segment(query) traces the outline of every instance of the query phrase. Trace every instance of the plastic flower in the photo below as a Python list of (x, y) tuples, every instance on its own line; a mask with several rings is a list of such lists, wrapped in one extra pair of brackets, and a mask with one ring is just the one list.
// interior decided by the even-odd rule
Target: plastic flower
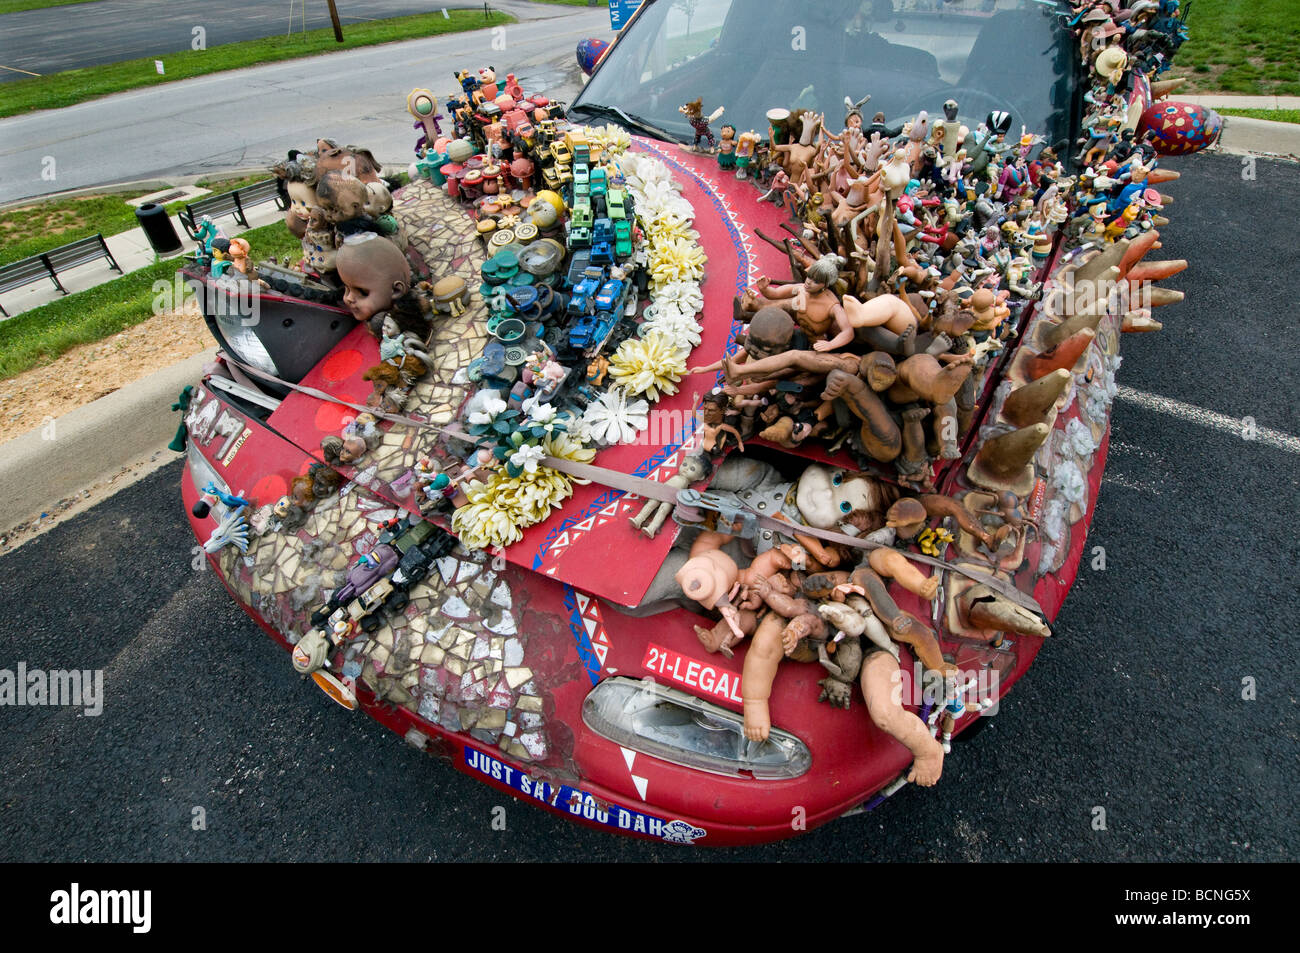
[(682, 312), (693, 316), (701, 312), (704, 305), (702, 292), (697, 282), (678, 281), (665, 283), (655, 293), (654, 306), (658, 311), (667, 308), (674, 308)]
[(475, 408), (472, 401), (467, 421), (472, 425), (490, 425), (498, 415), (507, 409), (507, 402), (499, 397), (495, 391), (480, 392), (476, 397), (482, 397)]
[(642, 325), (641, 331), (644, 335), (652, 331), (658, 331), (673, 341), (676, 350), (680, 352), (684, 349), (687, 355), (701, 340), (701, 327), (693, 317), (675, 309), (668, 309), (661, 311), (656, 311), (654, 315)]
[(613, 387), (588, 404), (581, 422), (584, 433), (592, 440), (605, 445), (614, 445), (634, 440), (638, 432), (648, 427), (648, 403), (643, 400), (628, 401), (626, 392), (621, 387)]
[(656, 287), (670, 282), (691, 281), (698, 281), (703, 278), (705, 263), (707, 259), (701, 247), (688, 239), (678, 239), (668, 242), (656, 243), (652, 238), (649, 264), (652, 280)]
[(685, 357), (671, 338), (661, 332), (653, 330), (643, 338), (630, 338), (622, 343), (610, 361), (611, 375), (616, 383), (633, 396), (645, 394), (653, 401), (657, 401), (661, 395), (677, 393), (676, 383), (686, 372)]
[(549, 403), (544, 402), (535, 395), (526, 399), (522, 402), (521, 407), (529, 422), (533, 424), (545, 424), (555, 420), (557, 412), (554, 406)]
[[(582, 441), (570, 433), (564, 432), (558, 432), (545, 437), (542, 444), (548, 456), (583, 463), (590, 462), (595, 456), (597, 452), (593, 449), (584, 447)], [(574, 483), (587, 483), (587, 480), (574, 477), (567, 477)]]
[(520, 468), (529, 473), (536, 472), (539, 462), (545, 455), (543, 448), (539, 446), (526, 444), (517, 449), (509, 458), (509, 462), (516, 468)]

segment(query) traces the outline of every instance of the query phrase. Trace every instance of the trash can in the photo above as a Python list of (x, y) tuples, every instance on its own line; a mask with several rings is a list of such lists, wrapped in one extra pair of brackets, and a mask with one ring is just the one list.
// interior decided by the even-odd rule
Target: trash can
[(146, 203), (136, 209), (135, 214), (154, 252), (163, 257), (170, 257), (182, 252), (183, 245), (164, 206), (156, 203)]

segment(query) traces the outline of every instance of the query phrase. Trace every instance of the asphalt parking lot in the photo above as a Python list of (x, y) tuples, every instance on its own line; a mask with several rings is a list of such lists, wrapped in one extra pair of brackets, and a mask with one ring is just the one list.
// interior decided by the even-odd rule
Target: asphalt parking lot
[[(1083, 570), (1037, 663), (977, 735), (958, 742), (937, 788), (904, 790), (876, 811), (838, 821), (793, 840), (761, 848), (691, 852), (601, 835), (504, 796), (416, 751), (364, 716), (350, 716), (293, 674), (285, 656), (248, 620), (209, 571), (194, 571), (175, 463), (0, 560), (7, 609), (0, 627), (0, 666), (103, 668), (106, 696), (101, 716), (48, 708), (0, 708), (0, 858), (7, 861), (510, 860), (1083, 860), (1200, 861), (1295, 860), (1299, 826), (1290, 789), (1297, 761), (1297, 669), (1290, 631), (1300, 613), (1294, 509), (1300, 502), (1300, 364), (1292, 334), (1300, 253), (1286, 233), (1300, 211), (1300, 176), (1295, 165), (1203, 154), (1169, 162), (1184, 178), (1163, 188), (1177, 198), (1161, 256), (1189, 258), (1191, 268), (1165, 284), (1187, 291), (1187, 302), (1161, 310), (1162, 334), (1126, 336), (1120, 382), (1130, 389), (1114, 408), (1111, 456), (1089, 542), (1106, 550), (1105, 571)], [(506, 830), (491, 826), (496, 806), (506, 808)], [(192, 830), (194, 808), (203, 808), (207, 830)]]

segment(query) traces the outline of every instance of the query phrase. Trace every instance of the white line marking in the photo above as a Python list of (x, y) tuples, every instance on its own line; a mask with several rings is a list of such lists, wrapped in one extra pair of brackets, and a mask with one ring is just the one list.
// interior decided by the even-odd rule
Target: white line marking
[(1131, 479), (1125, 475), (1107, 472), (1102, 480), (1103, 486), (1112, 485), (1159, 496), (1163, 494), (1154, 482), (1150, 484)]
[(1244, 419), (1232, 417), (1162, 396), (1139, 391), (1120, 384), (1117, 389), (1117, 396), (1144, 408), (1234, 435), (1248, 443), (1260, 443), (1292, 453), (1300, 454), (1300, 438), (1256, 424), (1254, 439), (1244, 438), (1245, 424)]

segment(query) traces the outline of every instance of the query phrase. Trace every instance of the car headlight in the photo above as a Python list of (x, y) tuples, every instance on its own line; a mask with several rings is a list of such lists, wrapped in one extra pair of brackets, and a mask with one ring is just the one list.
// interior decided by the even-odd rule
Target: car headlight
[(744, 737), (742, 716), (649, 679), (641, 681), (625, 677), (612, 677), (601, 682), (585, 697), (582, 719), (592, 731), (624, 747), (673, 763), (714, 774), (763, 780), (796, 778), (809, 771), (812, 755), (796, 736), (774, 727), (765, 743), (751, 742)]
[(200, 495), (204, 492), (204, 488), (210, 483), (214, 484), (224, 492), (231, 492), (225, 481), (197, 448), (193, 440), (188, 440), (187, 445), (187, 465), (193, 482)]

